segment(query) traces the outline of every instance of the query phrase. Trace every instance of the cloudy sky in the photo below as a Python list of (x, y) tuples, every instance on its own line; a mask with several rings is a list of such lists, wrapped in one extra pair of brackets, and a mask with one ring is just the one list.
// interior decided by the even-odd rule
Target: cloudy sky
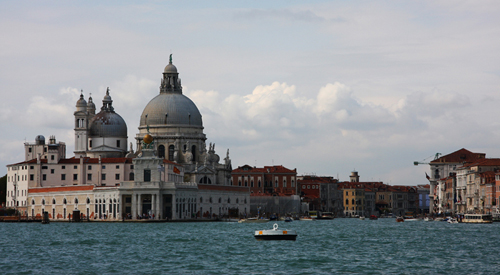
[(351, 171), (358, 170), (362, 181), (382, 181), (389, 184), (413, 185), (426, 183), (427, 165), (413, 166), (413, 161), (430, 161), (436, 152), (447, 154), (462, 148), (485, 153), (490, 157), (500, 157), (500, 92), (500, 1), (246, 1), (81, 1), (2, 1), (0, 12), (0, 175), (6, 174), (6, 165), (24, 160), (24, 142), (34, 142), (36, 135), (54, 136), (67, 144), (67, 157), (73, 156), (75, 104), (82, 89), (86, 99), (91, 93), (98, 108), (108, 86), (115, 109), (127, 122), (130, 142), (136, 134), (140, 115), (146, 105), (159, 91), (160, 80), (170, 54), (179, 71), (185, 94), (196, 103), (202, 114), (208, 142), (215, 143), (217, 152), (223, 157), (229, 147), (233, 168), (247, 164), (254, 166), (283, 165), (304, 174), (332, 176), (346, 181)]

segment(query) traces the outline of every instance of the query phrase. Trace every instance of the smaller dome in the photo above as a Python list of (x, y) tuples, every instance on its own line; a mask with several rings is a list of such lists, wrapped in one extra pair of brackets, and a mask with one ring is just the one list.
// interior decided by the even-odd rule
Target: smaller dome
[(45, 137), (42, 135), (37, 135), (35, 139), (36, 145), (44, 145), (45, 143)]
[(153, 138), (150, 134), (146, 134), (143, 139), (143, 140), (146, 144), (150, 144), (153, 140)]
[(164, 72), (165, 73), (178, 73), (177, 68), (171, 63), (170, 63), (165, 67)]
[(76, 106), (78, 108), (85, 108), (87, 107), (87, 103), (84, 98), (83, 94), (83, 92), (80, 96), (79, 100), (77, 101)]
[(89, 101), (87, 105), (88, 110), (89, 109), (91, 109), (95, 110), (96, 108), (95, 104), (93, 102), (92, 97), (89, 97)]

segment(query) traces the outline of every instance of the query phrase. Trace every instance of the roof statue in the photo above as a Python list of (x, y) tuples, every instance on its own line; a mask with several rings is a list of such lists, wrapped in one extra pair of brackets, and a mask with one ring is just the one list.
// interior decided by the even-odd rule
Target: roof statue
[(172, 54), (170, 54), (169, 63), (172, 63)]

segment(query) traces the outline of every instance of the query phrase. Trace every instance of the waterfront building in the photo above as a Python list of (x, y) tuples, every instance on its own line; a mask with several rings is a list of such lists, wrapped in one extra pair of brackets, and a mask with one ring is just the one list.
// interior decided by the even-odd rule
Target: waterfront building
[(417, 185), (418, 201), (418, 208), (419, 208), (418, 212), (422, 214), (423, 213), (429, 213), (429, 209), (430, 201), (429, 197), (430, 189), (430, 185), (426, 184), (428, 185)]
[(325, 212), (332, 212), (336, 214), (343, 213), (342, 195), (337, 186), (338, 180), (331, 177), (310, 175), (298, 176), (298, 185), (302, 199), (302, 201), (309, 204), (309, 210), (319, 210)]
[[(231, 186), (231, 162), (228, 149), (222, 164), (215, 150), (215, 144), (210, 144), (207, 151), (201, 115), (195, 104), (183, 94), (177, 68), (170, 62), (164, 69), (159, 94), (148, 103), (140, 118), (139, 132), (136, 136), (136, 153), (131, 145), (127, 151), (127, 124), (113, 108), (109, 87), (106, 91), (99, 114), (95, 112), (95, 105), (91, 97), (86, 101), (82, 93), (76, 103), (75, 120), (75, 157), (66, 158), (65, 143), (57, 143), (53, 136), (47, 145), (43, 136), (38, 136), (33, 144), (25, 143), (25, 161), (8, 166), (7, 207), (16, 207), (23, 215), (40, 216), (45, 210), (52, 219), (67, 219), (73, 210), (79, 210), (83, 217), (97, 219), (121, 219), (125, 217), (135, 219), (141, 216), (158, 218), (179, 219), (208, 217), (237, 216), (246, 213), (250, 208), (250, 193), (247, 187)], [(290, 181), (295, 186), (295, 177)]]
[[(448, 177), (452, 175), (451, 173), (456, 173), (457, 177), (456, 189), (458, 196), (465, 198), (467, 191), (466, 192), (467, 184), (467, 169), (460, 171), (460, 167), (467, 163), (471, 163), (485, 158), (487, 154), (481, 153), (475, 153), (463, 148), (452, 153), (440, 157), (434, 160), (429, 163), (430, 169), (430, 175), (428, 178), (430, 185), (430, 195), (429, 195), (431, 202), (429, 211), (432, 213), (440, 213), (439, 205), (443, 205), (442, 201), (443, 195), (441, 190), (445, 190), (443, 186), (438, 186), (438, 182), (440, 179)], [(439, 185), (443, 185), (442, 181)]]
[(249, 188), (250, 192), (254, 194), (259, 194), (292, 195), (297, 195), (297, 187), (296, 183), (297, 179), (297, 170), (295, 169), (291, 170), (281, 165), (271, 166), (264, 166), (263, 168), (253, 167), (249, 165), (243, 165), (231, 171), (231, 185), (236, 186), (240, 186)]

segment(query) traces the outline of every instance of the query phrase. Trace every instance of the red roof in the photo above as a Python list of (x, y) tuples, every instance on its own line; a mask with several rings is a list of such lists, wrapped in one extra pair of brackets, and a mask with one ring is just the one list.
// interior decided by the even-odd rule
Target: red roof
[(480, 159), (484, 159), (486, 155), (487, 154), (481, 153), (474, 153), (462, 148), (462, 149), (441, 157), (430, 162), (430, 163), (434, 164), (439, 163), (457, 163), (474, 162)]
[(83, 191), (92, 190), (94, 189), (94, 185), (82, 185), (78, 186), (72, 186), (52, 187), (43, 187), (29, 188), (28, 194), (29, 193), (42, 193), (55, 192), (74, 191)]

